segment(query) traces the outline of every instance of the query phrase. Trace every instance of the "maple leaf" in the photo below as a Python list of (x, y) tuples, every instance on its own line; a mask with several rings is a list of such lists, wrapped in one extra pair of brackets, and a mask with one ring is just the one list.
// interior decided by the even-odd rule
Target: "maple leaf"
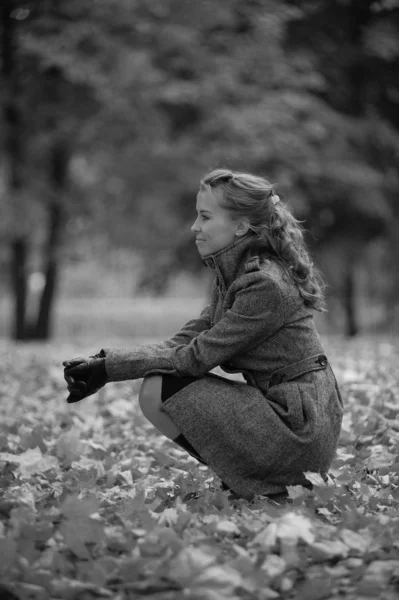
[(163, 524), (174, 525), (178, 522), (179, 515), (178, 511), (174, 508), (166, 508), (160, 515), (158, 521), (159, 524)]
[(216, 532), (223, 534), (237, 535), (238, 536), (240, 535), (240, 531), (238, 527), (234, 522), (226, 520), (219, 520), (216, 525)]
[(250, 548), (258, 545), (266, 549), (270, 549), (274, 547), (279, 539), (295, 544), (301, 540), (308, 543), (312, 543), (315, 539), (314, 526), (309, 518), (297, 513), (292, 512), (288, 512), (279, 519), (274, 522), (269, 524), (265, 529), (257, 534), (250, 544)]
[(195, 598), (205, 598), (211, 600), (224, 599), (228, 600), (238, 598), (234, 592), (240, 585), (242, 581), (241, 574), (227, 565), (214, 565), (205, 569), (199, 574), (195, 576), (187, 587), (190, 591), (190, 595)]
[(288, 494), (290, 499), (295, 500), (304, 498), (306, 493), (308, 490), (302, 486), (301, 485), (297, 485), (295, 486), (287, 486), (287, 488)]
[(47, 447), (43, 439), (43, 429), (39, 424), (35, 427), (26, 427), (22, 426), (19, 430), (19, 433), (21, 438), (20, 442), (21, 448), (25, 449), (39, 447), (44, 454), (47, 450)]
[(321, 477), (320, 473), (314, 472), (305, 472), (304, 474), (307, 480), (311, 482), (314, 486), (321, 486), (325, 488), (326, 484), (325, 480)]
[(80, 431), (76, 428), (71, 428), (70, 430), (60, 435), (56, 443), (55, 451), (57, 456), (66, 467), (71, 465), (73, 461), (79, 461), (85, 446), (80, 442)]
[(313, 558), (316, 562), (320, 562), (327, 561), (332, 559), (341, 558), (346, 558), (349, 552), (349, 547), (345, 544), (339, 540), (329, 540), (327, 541), (323, 541), (315, 542), (310, 545), (311, 550), (311, 554)]
[(272, 579), (280, 575), (284, 572), (287, 567), (286, 561), (281, 557), (275, 554), (271, 553), (266, 558), (261, 567), (266, 573)]
[(86, 544), (99, 543), (104, 539), (104, 528), (102, 522), (92, 517), (98, 510), (98, 505), (95, 499), (91, 498), (84, 498), (79, 500), (77, 496), (69, 496), (64, 502), (61, 508), (61, 512), (65, 518), (58, 529), (63, 535), (65, 543), (79, 558), (90, 559), (91, 557), (88, 551)]
[(199, 548), (192, 547), (188, 547), (181, 550), (171, 563), (168, 575), (172, 579), (183, 585), (183, 586), (188, 585), (192, 578), (194, 576), (200, 573), (205, 569), (213, 564), (215, 560), (214, 556), (208, 552)]
[(39, 447), (35, 447), (27, 450), (19, 455), (15, 455), (8, 453), (0, 453), (0, 460), (18, 464), (17, 472), (24, 478), (29, 478), (36, 473), (43, 473), (52, 469), (59, 470), (59, 464), (56, 457), (49, 455), (43, 455)]
[(15, 540), (10, 538), (0, 537), (0, 574), (1, 572), (4, 576), (12, 566), (17, 556), (17, 544)]
[(372, 541), (372, 536), (371, 532), (367, 531), (363, 531), (362, 533), (356, 532), (346, 528), (340, 531), (340, 536), (345, 545), (354, 551), (358, 552), (359, 554), (363, 554), (367, 552), (369, 548)]
[[(31, 349), (18, 350), (18, 361), (5, 356), (0, 370), (7, 371), (6, 402), (0, 402), (1, 427), (0, 480), (3, 496), (0, 505), (0, 579), (8, 582), (24, 566), (19, 596), (70, 598), (89, 596), (120, 598), (125, 594), (186, 597), (192, 600), (228, 600), (245, 597), (268, 600), (292, 596), (299, 600), (321, 600), (351, 585), (356, 596), (394, 597), (399, 577), (397, 558), (399, 527), (399, 435), (393, 394), (399, 393), (398, 354), (392, 345), (383, 361), (379, 360), (379, 342), (344, 344), (333, 340), (330, 360), (337, 364), (337, 375), (347, 372), (348, 378), (343, 391), (346, 398), (344, 423), (336, 456), (327, 483), (317, 473), (304, 474), (313, 484), (312, 492), (301, 486), (288, 487), (291, 502), (284, 506), (274, 506), (264, 497), (256, 497), (253, 502), (231, 502), (227, 493), (219, 491), (219, 477), (181, 452), (141, 417), (138, 402), (132, 401), (132, 382), (122, 382), (107, 390), (107, 405), (101, 399), (61, 409), (53, 389), (59, 389), (60, 369), (49, 364), (48, 356), (36, 350), (34, 363)], [(358, 385), (349, 375), (356, 372)], [(393, 393), (387, 395), (388, 382)]]

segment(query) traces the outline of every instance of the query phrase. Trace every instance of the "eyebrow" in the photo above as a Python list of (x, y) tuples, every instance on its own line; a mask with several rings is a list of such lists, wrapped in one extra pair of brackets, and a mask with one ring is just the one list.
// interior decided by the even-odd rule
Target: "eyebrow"
[(208, 210), (204, 209), (200, 209), (199, 211), (196, 211), (200, 213), (205, 213), (212, 214), (212, 212)]

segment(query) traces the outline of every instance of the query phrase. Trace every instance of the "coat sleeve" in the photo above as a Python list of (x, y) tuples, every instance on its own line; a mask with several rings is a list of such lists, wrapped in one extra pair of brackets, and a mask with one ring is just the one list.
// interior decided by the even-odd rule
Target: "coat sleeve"
[(131, 350), (105, 349), (106, 356), (105, 363), (109, 381), (117, 381), (141, 378), (151, 374), (168, 374), (178, 376), (200, 376), (228, 361), (236, 354), (265, 340), (276, 332), (284, 323), (284, 306), (278, 285), (267, 275), (259, 273), (245, 274), (235, 282), (236, 290), (232, 306), (225, 313), (221, 320), (209, 329), (201, 331), (186, 344), (180, 344), (174, 347), (140, 346)]
[(189, 343), (202, 332), (211, 328), (211, 308), (209, 304), (207, 307), (203, 309), (199, 317), (191, 320), (186, 323), (178, 333), (174, 335), (171, 339), (164, 342), (165, 345), (170, 348), (181, 345), (185, 345)]

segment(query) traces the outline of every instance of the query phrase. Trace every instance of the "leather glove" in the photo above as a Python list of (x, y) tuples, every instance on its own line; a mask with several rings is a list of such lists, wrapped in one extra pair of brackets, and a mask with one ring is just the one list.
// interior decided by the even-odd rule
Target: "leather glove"
[(82, 357), (77, 357), (63, 362), (64, 370), (64, 378), (67, 383), (68, 390), (70, 393), (67, 399), (67, 403), (75, 403), (95, 393), (107, 383), (108, 379), (105, 367), (105, 353), (102, 349), (98, 354), (92, 356), (87, 359)]

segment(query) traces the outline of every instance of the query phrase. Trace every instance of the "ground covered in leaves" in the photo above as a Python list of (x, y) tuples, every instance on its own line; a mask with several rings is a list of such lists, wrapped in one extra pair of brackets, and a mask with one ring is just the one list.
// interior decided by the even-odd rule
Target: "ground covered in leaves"
[(228, 491), (221, 491), (219, 477), (164, 438), (139, 414), (137, 394), (140, 381), (108, 385), (103, 392), (78, 404), (68, 406), (60, 361), (77, 353), (71, 349), (4, 346), (0, 363), (0, 582), (1, 599), (77, 599), (110, 598), (120, 600), (135, 598), (213, 600), (296, 598), (301, 600), (381, 598), (394, 600), (399, 594), (399, 354), (395, 340), (378, 338), (346, 342), (336, 339), (327, 340), (327, 349), (345, 398), (346, 410), (340, 445), (326, 485), (315, 473), (307, 476), (314, 484), (313, 492), (297, 486), (289, 489), (290, 501), (278, 505), (259, 495), (251, 502), (232, 498)]

